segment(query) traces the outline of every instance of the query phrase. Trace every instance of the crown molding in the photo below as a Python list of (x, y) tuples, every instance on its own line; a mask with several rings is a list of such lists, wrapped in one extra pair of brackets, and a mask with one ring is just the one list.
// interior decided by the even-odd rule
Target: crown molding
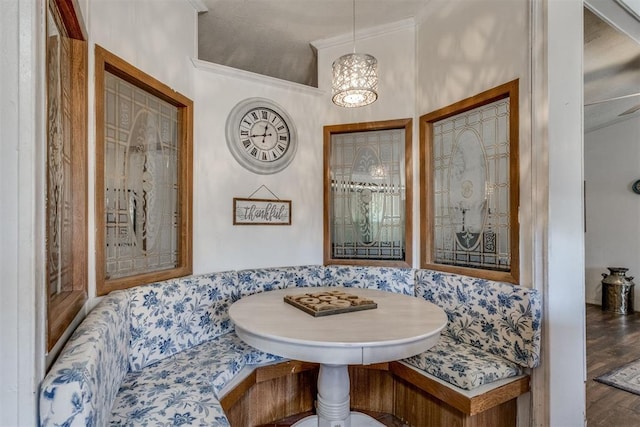
[(617, 0), (584, 0), (584, 5), (595, 14), (610, 25), (619, 31), (625, 34), (638, 43), (640, 43), (640, 27), (635, 12), (635, 7), (631, 12), (631, 2), (624, 3)]
[(190, 58), (196, 69), (202, 70), (217, 75), (239, 79), (277, 87), (298, 92), (319, 96), (325, 94), (326, 92), (317, 88), (285, 80), (259, 74), (219, 64), (214, 63), (194, 58)]
[[(356, 40), (362, 40), (383, 35), (402, 30), (411, 29), (415, 29), (416, 24), (414, 18), (408, 18), (403, 20), (355, 31), (355, 36)], [(349, 33), (329, 38), (312, 41), (310, 44), (316, 49), (323, 49), (353, 42), (353, 33)]]
[(203, 0), (187, 0), (196, 11), (198, 14), (208, 12), (208, 7), (204, 4)]
[(615, 0), (637, 20), (640, 21), (640, 0)]

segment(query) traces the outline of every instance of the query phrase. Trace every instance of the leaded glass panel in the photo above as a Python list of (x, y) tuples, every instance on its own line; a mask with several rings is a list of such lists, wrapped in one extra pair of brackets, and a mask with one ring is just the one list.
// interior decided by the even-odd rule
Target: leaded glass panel
[(51, 10), (48, 14), (47, 67), (47, 114), (48, 136), (47, 161), (47, 247), (48, 296), (52, 297), (73, 290), (73, 231), (71, 177), (73, 168), (71, 146), (71, 85), (70, 67), (71, 57), (69, 38), (60, 32), (61, 25), (57, 23), (58, 16)]
[(509, 271), (511, 267), (510, 231), (511, 227), (510, 194), (510, 122), (509, 111), (510, 99), (506, 98), (433, 123), (433, 137), (432, 160), (434, 213), (433, 218), (433, 261), (437, 263), (499, 271)]
[(104, 119), (105, 153), (104, 161), (106, 238), (105, 243), (106, 279), (114, 279), (139, 274), (175, 268), (178, 264), (179, 249), (178, 156), (178, 135), (180, 127), (178, 108), (110, 73), (105, 71), (105, 98)]
[(405, 261), (405, 204), (406, 188), (405, 165), (405, 128), (383, 130), (332, 134), (330, 166), (331, 182), (330, 200), (331, 206), (331, 257), (335, 259), (380, 260)]

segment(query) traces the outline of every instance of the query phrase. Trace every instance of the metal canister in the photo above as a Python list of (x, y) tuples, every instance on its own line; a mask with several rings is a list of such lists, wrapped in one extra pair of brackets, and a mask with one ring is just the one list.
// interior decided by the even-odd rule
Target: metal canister
[(602, 283), (602, 310), (620, 314), (633, 314), (634, 289), (633, 276), (625, 276), (629, 268), (617, 267), (607, 267), (610, 272), (610, 274), (602, 273), (603, 278)]

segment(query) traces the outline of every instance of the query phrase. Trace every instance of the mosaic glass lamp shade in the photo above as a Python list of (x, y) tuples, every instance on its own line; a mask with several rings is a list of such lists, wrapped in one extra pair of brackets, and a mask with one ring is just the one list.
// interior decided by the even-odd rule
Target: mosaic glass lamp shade
[(343, 107), (358, 107), (365, 106), (374, 102), (378, 96), (377, 92), (378, 80), (377, 62), (376, 58), (368, 54), (363, 54), (351, 53), (342, 56), (333, 62), (332, 97), (332, 101), (337, 105)]

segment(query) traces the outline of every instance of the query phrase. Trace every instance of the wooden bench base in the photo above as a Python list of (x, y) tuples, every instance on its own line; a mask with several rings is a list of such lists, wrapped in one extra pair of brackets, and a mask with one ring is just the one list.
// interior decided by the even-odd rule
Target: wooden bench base
[[(529, 391), (529, 376), (524, 376), (481, 394), (471, 396), (442, 384), (436, 380), (420, 374), (414, 369), (400, 362), (391, 362), (365, 366), (350, 366), (351, 394), (351, 408), (357, 411), (371, 411), (390, 414), (412, 426), (513, 427), (517, 425), (517, 397)], [(305, 412), (313, 411), (316, 394), (318, 364), (295, 361), (288, 361), (273, 365), (259, 367), (222, 398), (221, 403), (232, 426), (244, 427), (257, 426)]]

